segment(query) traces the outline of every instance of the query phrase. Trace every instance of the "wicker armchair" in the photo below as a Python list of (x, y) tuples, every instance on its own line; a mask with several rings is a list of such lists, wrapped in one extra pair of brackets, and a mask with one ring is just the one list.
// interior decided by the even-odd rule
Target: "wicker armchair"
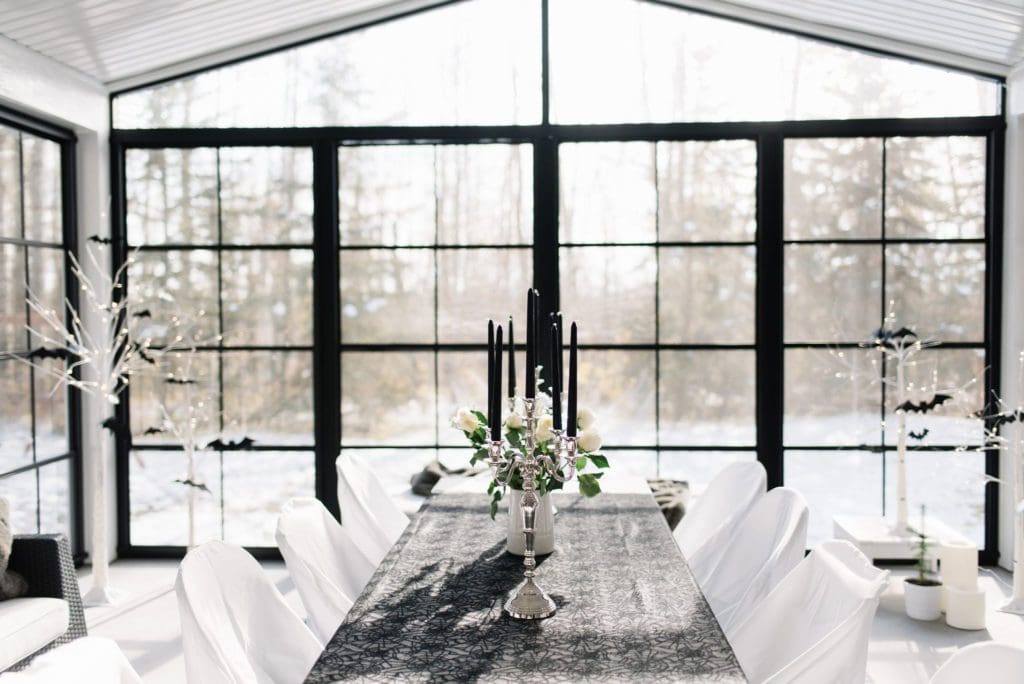
[(11, 668), (15, 670), (23, 668), (37, 655), (87, 634), (84, 612), (77, 578), (67, 538), (61, 534), (42, 534), (38, 535), (15, 535), (8, 568), (22, 575), (29, 582), (29, 596), (58, 598), (67, 601), (69, 612), (69, 628), (65, 634)]

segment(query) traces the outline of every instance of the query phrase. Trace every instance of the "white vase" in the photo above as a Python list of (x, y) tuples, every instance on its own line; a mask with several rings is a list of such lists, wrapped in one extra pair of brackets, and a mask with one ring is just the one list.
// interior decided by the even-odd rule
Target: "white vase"
[(905, 604), (906, 614), (913, 619), (929, 621), (936, 620), (941, 617), (942, 584), (920, 585), (905, 579), (904, 584)]
[[(543, 555), (551, 553), (554, 549), (554, 537), (553, 510), (550, 494), (546, 494), (540, 498), (535, 520), (534, 551), (536, 555)], [(508, 499), (509, 505), (509, 514), (507, 532), (507, 551), (512, 554), (521, 556), (525, 554), (525, 534), (523, 530), (522, 496), (524, 492), (517, 490), (510, 490)]]

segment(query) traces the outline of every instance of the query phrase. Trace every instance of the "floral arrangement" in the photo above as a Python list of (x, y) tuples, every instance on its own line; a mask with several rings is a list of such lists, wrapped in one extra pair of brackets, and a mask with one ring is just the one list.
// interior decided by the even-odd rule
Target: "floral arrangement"
[[(609, 468), (608, 458), (599, 452), (602, 445), (602, 438), (596, 427), (596, 418), (593, 412), (585, 408), (578, 411), (578, 429), (576, 467), (580, 493), (587, 497), (594, 497), (601, 492), (599, 480), (604, 473), (592, 471)], [(469, 463), (488, 462), (487, 442), (490, 429), (485, 414), (477, 410), (464, 407), (458, 410), (451, 422), (452, 426), (462, 432), (475, 449)], [(551, 455), (553, 432), (553, 420), (550, 395), (538, 391), (536, 399), (540, 414), (535, 431), (536, 444), (535, 456)], [(507, 416), (503, 424), (505, 439), (511, 448), (505, 451), (502, 466), (508, 465), (514, 457), (514, 450), (525, 449), (526, 426), (521, 404), (517, 398), (516, 409)], [(490, 512), (492, 519), (496, 516), (499, 503), (507, 489), (522, 490), (523, 484), (521, 474), (516, 469), (506, 485), (492, 479), (487, 491), (491, 497)], [(553, 490), (562, 489), (563, 485), (553, 474), (543, 472), (537, 476), (536, 486), (538, 495), (542, 496)], [(583, 472), (592, 467), (591, 472)]]

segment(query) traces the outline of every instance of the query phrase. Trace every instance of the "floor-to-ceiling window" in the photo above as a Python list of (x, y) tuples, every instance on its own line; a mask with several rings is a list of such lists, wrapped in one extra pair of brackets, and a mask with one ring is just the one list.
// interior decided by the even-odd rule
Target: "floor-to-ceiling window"
[(80, 473), (77, 422), (77, 399), (47, 373), (24, 362), (28, 360), (61, 372), (67, 367), (67, 360), (47, 353), (46, 342), (28, 328), (46, 334), (49, 330), (26, 300), (31, 294), (41, 306), (61, 313), (67, 295), (74, 302), (74, 292), (65, 292), (67, 269), (66, 251), (74, 245), (72, 195), (67, 185), (73, 160), (73, 136), (13, 113), (0, 112), (0, 496), (9, 500), (14, 533), (64, 533), (70, 537), (77, 552), (80, 548)]
[[(467, 0), (114, 98), (115, 162), (123, 168), (124, 252), (142, 246), (128, 289), (164, 317), (201, 309), (213, 323), (204, 334), (224, 336), (199, 352), (210, 407), (203, 441), (233, 447), (203, 449), (207, 535), (267, 545), (278, 504), (295, 493), (318, 494), (333, 506), (333, 459), (341, 448), (371, 464), (398, 489), (435, 455), (454, 466), (468, 458), (448, 420), (460, 404), (482, 405), (485, 321), (524, 315), (526, 287), (538, 286), (546, 312), (558, 310), (581, 323), (583, 402), (597, 413), (613, 466), (639, 474), (705, 481), (731, 460), (760, 458), (773, 479), (801, 488), (812, 504), (813, 538), (827, 536), (835, 513), (882, 513), (892, 503), (890, 397), (881, 391), (883, 368), (862, 346), (883, 323), (891, 301), (896, 321), (943, 342), (916, 371), (958, 387), (979, 376), (958, 403), (914, 422), (912, 477), (911, 502), (941, 503), (952, 487), (963, 495), (941, 513), (982, 543), (986, 537), (985, 457), (952, 450), (979, 435), (960, 415), (981, 401), (995, 344), (991, 326), (997, 227), (988, 208), (1002, 178), (994, 153), (1002, 131), (998, 81), (822, 43), (649, 2)], [(180, 546), (186, 498), (180, 440), (147, 429), (162, 415), (158, 398), (198, 392), (194, 385), (151, 381), (130, 388), (135, 452), (121, 445), (122, 495), (128, 498), (129, 551)], [(263, 218), (240, 237), (232, 237), (228, 153), (254, 156), (262, 148), (272, 162), (246, 161), (250, 210)], [(230, 496), (231, 459), (249, 478)], [(397, 59), (411, 49), (423, 59)]]

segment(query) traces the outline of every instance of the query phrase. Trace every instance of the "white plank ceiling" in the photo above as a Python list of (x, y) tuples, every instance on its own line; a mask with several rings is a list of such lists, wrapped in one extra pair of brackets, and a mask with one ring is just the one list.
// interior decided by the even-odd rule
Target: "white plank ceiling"
[[(113, 90), (171, 76), (436, 3), (436, 0), (0, 0), (0, 34), (107, 84)], [(855, 44), (996, 75), (1005, 75), (1024, 59), (1024, 0), (671, 0), (676, 4)]]

